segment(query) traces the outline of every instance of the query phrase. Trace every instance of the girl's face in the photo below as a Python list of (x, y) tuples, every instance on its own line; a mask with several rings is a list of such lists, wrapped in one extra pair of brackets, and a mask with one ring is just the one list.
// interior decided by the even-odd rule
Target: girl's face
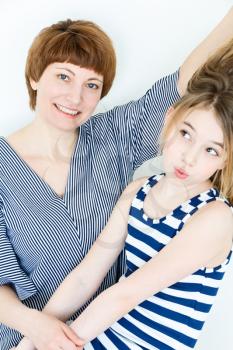
[(93, 113), (100, 99), (103, 83), (103, 77), (90, 69), (80, 67), (70, 63), (65, 62), (63, 63), (53, 63), (46, 68), (38, 82), (31, 81), (32, 88), (37, 91), (36, 110), (36, 116), (56, 128), (66, 131), (72, 131), (87, 121)]
[(224, 167), (225, 154), (224, 147), (224, 139), (222, 130), (212, 110), (203, 109), (199, 108), (190, 112), (185, 119), (181, 120), (178, 125), (174, 126), (166, 140), (163, 151), (164, 172), (170, 177), (186, 185), (201, 185), (209, 182), (210, 177), (219, 169)]

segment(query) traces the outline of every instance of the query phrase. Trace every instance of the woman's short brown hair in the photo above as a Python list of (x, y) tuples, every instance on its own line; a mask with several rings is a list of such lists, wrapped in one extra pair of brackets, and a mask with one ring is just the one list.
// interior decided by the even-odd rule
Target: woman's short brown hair
[(34, 111), (36, 104), (36, 91), (31, 88), (30, 80), (38, 82), (47, 66), (55, 62), (68, 62), (86, 68), (94, 70), (97, 73), (103, 75), (104, 80), (101, 98), (107, 94), (111, 87), (115, 76), (116, 66), (116, 55), (110, 38), (103, 32), (101, 28), (92, 22), (81, 20), (67, 20), (59, 22), (43, 29), (34, 40), (29, 51), (26, 63), (25, 76), (30, 99), (30, 106)]

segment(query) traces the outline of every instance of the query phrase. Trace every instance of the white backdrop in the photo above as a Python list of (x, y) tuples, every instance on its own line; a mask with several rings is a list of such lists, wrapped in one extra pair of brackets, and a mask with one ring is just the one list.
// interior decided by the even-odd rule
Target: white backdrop
[[(98, 111), (106, 110), (117, 104), (120, 104), (139, 97), (146, 91), (155, 80), (177, 69), (187, 55), (208, 33), (219, 21), (233, 4), (232, 0), (103, 0), (42, 0), (38, 1), (24, 0), (0, 0), (0, 29), (1, 37), (0, 72), (1, 76), (0, 91), (1, 112), (0, 117), (0, 135), (5, 136), (24, 125), (31, 120), (32, 114), (28, 107), (28, 99), (24, 79), (24, 67), (27, 51), (35, 35), (45, 26), (62, 19), (88, 19), (96, 22), (110, 35), (114, 43), (118, 59), (117, 74), (111, 93), (99, 104)], [(232, 293), (233, 279), (233, 264), (231, 264), (218, 298), (196, 349), (201, 350), (231, 350), (233, 345), (232, 327), (233, 301)], [(152, 165), (145, 165), (136, 175), (151, 173)]]

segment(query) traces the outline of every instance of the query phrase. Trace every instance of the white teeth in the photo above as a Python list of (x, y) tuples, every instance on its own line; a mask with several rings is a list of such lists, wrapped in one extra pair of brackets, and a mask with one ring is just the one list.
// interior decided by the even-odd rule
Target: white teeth
[(57, 108), (61, 111), (67, 114), (73, 115), (73, 116), (78, 114), (78, 111), (75, 111), (60, 105), (57, 105), (56, 103)]

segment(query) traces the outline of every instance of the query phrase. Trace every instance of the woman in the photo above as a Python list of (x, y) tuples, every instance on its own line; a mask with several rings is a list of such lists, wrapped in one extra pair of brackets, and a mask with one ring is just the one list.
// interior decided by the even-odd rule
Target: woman
[[(225, 67), (222, 72), (221, 65), (216, 67), (216, 59), (209, 63), (190, 81), (187, 92), (168, 114), (162, 136), (162, 146), (164, 174), (140, 179), (130, 184), (122, 194), (106, 226), (83, 261), (67, 277), (55, 293), (45, 308), (45, 312), (52, 314), (61, 319), (66, 319), (88, 299), (98, 287), (107, 272), (125, 245), (127, 260), (127, 270), (120, 281), (100, 294), (73, 323), (72, 327), (84, 342), (84, 349), (133, 349), (186, 350), (194, 348), (217, 293), (232, 254), (233, 224), (233, 73), (233, 40), (223, 52)], [(59, 340), (55, 338), (43, 349), (55, 349), (63, 347)], [(31, 345), (21, 344), (16, 348), (22, 350), (32, 350)], [(44, 329), (37, 329), (41, 337), (49, 324), (44, 323)]]
[[(166, 110), (179, 99), (179, 94), (185, 91), (186, 83), (193, 72), (205, 59), (208, 53), (221, 43), (213, 40), (216, 35), (221, 33), (221, 41), (231, 35), (232, 28), (228, 24), (233, 15), (232, 9), (224, 20), (199, 48), (190, 57), (181, 68), (178, 82), (178, 72), (156, 83), (140, 100), (114, 109), (101, 115), (90, 117), (98, 102), (109, 90), (115, 73), (115, 55), (108, 37), (93, 23), (80, 21), (64, 21), (43, 30), (35, 40), (29, 52), (26, 69), (26, 77), (30, 98), (30, 106), (35, 109), (35, 118), (32, 123), (7, 138), (0, 138), (1, 185), (0, 190), (1, 286), (0, 290), (1, 326), (0, 330), (1, 348), (5, 350), (19, 343), (23, 333), (33, 339), (37, 336), (34, 332), (35, 322), (44, 323), (44, 315), (36, 310), (41, 310), (62, 281), (75, 266), (81, 261), (104, 226), (118, 198), (130, 180), (135, 169), (145, 160), (150, 158), (156, 154), (155, 137), (159, 135)], [(122, 255), (118, 262), (111, 269), (97, 293), (113, 284), (124, 271), (124, 259)], [(71, 330), (61, 322), (53, 320), (64, 342), (73, 349), (72, 341), (77, 340)], [(43, 345), (38, 344), (38, 349), (43, 349)]]

